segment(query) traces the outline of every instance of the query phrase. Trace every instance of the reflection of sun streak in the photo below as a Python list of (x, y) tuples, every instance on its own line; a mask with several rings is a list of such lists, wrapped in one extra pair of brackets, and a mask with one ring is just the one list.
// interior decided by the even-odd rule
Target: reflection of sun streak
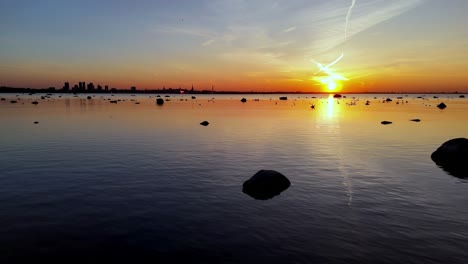
[(330, 119), (334, 117), (335, 113), (335, 108), (334, 110), (335, 104), (335, 102), (333, 96), (332, 97), (331, 93), (327, 99), (327, 115)]

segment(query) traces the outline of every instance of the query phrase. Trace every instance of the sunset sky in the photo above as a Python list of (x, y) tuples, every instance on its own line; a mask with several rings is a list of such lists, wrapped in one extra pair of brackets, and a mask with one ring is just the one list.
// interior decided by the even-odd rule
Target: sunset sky
[(468, 0), (357, 0), (350, 13), (346, 38), (346, 18), (353, 0), (264, 0), (253, 1), (241, 0), (156, 1), (146, 0), (135, 1), (113, 0), (104, 1), (86, 0), (77, 1), (55, 0), (32, 1), (16, 0), (0, 0), (0, 86), (43, 88), (53, 86), (60, 88), (66, 80), (73, 84), (83, 81), (120, 88), (152, 89), (166, 87), (181, 88), (210, 89), (213, 84), (216, 90), (257, 91), (265, 92), (282, 91), (320, 92), (327, 88), (315, 79), (327, 74), (319, 71), (316, 62), (327, 65), (343, 54), (343, 58), (329, 68), (349, 80), (340, 81), (343, 92), (399, 92), (468, 91)]

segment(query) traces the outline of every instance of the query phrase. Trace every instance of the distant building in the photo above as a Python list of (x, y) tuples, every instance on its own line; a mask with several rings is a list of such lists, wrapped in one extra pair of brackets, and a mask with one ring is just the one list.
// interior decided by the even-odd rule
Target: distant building
[(68, 92), (70, 88), (69, 82), (65, 82), (63, 88), (62, 87), (63, 92)]
[(136, 92), (136, 87), (134, 86), (131, 87), (131, 92)]
[(105, 85), (105, 91), (108, 92), (109, 90), (109, 89), (108, 85)]
[(90, 92), (94, 92), (94, 90), (95, 88), (93, 83), (89, 83), (87, 86), (87, 91)]
[(97, 88), (97, 92), (102, 92), (102, 86), (98, 84)]

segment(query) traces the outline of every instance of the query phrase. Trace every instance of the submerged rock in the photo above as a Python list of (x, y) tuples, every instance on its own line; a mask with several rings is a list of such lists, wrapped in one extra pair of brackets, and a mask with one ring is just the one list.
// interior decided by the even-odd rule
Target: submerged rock
[(422, 120), (418, 119), (412, 119), (410, 121), (415, 122), (419, 122)]
[(272, 170), (260, 170), (248, 180), (243, 183), (243, 192), (256, 199), (261, 200), (265, 200), (270, 199), (278, 195), (285, 190), (289, 188), (290, 184), (291, 184), (287, 177), (280, 173), (276, 171)]
[(204, 121), (200, 123), (200, 125), (207, 126), (209, 125), (209, 122), (208, 121)]
[(443, 102), (438, 105), (436, 106), (440, 109), (445, 109), (447, 107), (446, 104), (444, 104)]
[(392, 124), (392, 122), (390, 121), (382, 121), (381, 124), (385, 125)]
[(431, 155), (431, 159), (439, 166), (450, 174), (457, 177), (462, 178), (468, 178), (468, 139), (464, 138), (456, 138), (448, 141), (444, 143), (435, 151)]
[(161, 98), (157, 98), (156, 103), (158, 105), (163, 105), (164, 104), (164, 100)]

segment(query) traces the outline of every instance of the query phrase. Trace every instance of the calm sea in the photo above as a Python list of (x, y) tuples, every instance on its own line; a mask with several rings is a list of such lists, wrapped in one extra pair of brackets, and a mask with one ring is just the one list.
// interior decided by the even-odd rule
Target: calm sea
[[(430, 160), (431, 153), (445, 141), (458, 137), (468, 137), (468, 100), (455, 95), (400, 95), (350, 95), (339, 100), (325, 95), (287, 95), (289, 100), (279, 100), (279, 95), (195, 95), (171, 95), (162, 107), (155, 104), (155, 95), (94, 95), (88, 100), (85, 95), (56, 94), (40, 100), (40, 94), (0, 94), (6, 101), (0, 101), (0, 263), (14, 263), (26, 260), (41, 262), (60, 260), (64, 263), (76, 261), (82, 263), (127, 261), (134, 262), (247, 263), (468, 263), (468, 181), (449, 175)], [(242, 184), (261, 169), (277, 170), (289, 178), (292, 186), (270, 200), (256, 200), (242, 192)], [(448, 107), (440, 111), (435, 105), (445, 102)], [(198, 124), (206, 119), (210, 124), (206, 127)], [(382, 120), (393, 121), (391, 125), (381, 125)], [(390, 96), (393, 102), (381, 102)], [(246, 103), (239, 102), (242, 97), (247, 99)], [(410, 122), (416, 117), (422, 122)], [(118, 100), (115, 105), (108, 100)]]

